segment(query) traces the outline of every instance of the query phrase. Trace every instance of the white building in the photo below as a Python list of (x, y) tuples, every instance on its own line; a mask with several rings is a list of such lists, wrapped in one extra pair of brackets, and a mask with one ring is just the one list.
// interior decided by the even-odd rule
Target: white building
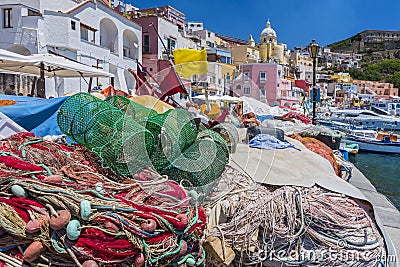
[(201, 22), (186, 22), (185, 25), (186, 29), (190, 34), (194, 32), (195, 31), (199, 31), (204, 29), (203, 23)]
[[(96, 66), (115, 75), (115, 87), (127, 91), (136, 87), (133, 76), (126, 70), (129, 68), (136, 69), (136, 60), (140, 60), (142, 55), (142, 30), (139, 25), (114, 12), (111, 8), (99, 1), (89, 0), (83, 2), (76, 0), (2, 0), (0, 4), (2, 24), (0, 30), (0, 48), (26, 55), (40, 53), (47, 53), (52, 52), (91, 66)], [(58, 96), (70, 91), (87, 91), (87, 79), (78, 78), (76, 79), (46, 79), (46, 96)], [(99, 79), (103, 87), (110, 83), (110, 79)]]

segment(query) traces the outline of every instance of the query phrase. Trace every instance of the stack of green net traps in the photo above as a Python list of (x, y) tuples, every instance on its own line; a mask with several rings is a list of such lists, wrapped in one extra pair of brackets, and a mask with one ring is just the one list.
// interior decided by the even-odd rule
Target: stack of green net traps
[(61, 107), (58, 116), (58, 123), (61, 130), (73, 140), (96, 153), (105, 165), (111, 167), (119, 174), (123, 176), (131, 176), (145, 168), (153, 169), (188, 188), (196, 189), (200, 193), (207, 194), (212, 187), (214, 182), (219, 178), (228, 162), (230, 151), (234, 151), (238, 139), (236, 129), (228, 125), (221, 124), (209, 130), (198, 127), (188, 112), (181, 109), (172, 109), (162, 114), (150, 109), (122, 96), (111, 96), (104, 101), (85, 93), (78, 93), (68, 98)]

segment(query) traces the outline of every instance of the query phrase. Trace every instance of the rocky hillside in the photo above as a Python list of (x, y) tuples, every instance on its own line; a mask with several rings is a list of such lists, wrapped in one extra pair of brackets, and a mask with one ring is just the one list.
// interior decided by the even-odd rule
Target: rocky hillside
[(369, 64), (367, 63), (376, 62), (386, 59), (400, 58), (400, 31), (388, 31), (370, 30), (366, 30), (351, 37), (347, 39), (328, 45), (330, 47), (332, 52), (349, 53), (355, 53), (362, 54), (364, 63)]

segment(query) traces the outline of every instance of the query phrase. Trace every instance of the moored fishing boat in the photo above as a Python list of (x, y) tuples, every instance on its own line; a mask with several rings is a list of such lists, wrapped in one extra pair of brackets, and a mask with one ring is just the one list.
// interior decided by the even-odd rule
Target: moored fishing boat
[(400, 154), (400, 143), (398, 140), (398, 135), (391, 133), (374, 131), (372, 130), (354, 130), (347, 133), (345, 140), (346, 140), (346, 143), (353, 143), (358, 144), (360, 151), (367, 151), (381, 153), (389, 153)]

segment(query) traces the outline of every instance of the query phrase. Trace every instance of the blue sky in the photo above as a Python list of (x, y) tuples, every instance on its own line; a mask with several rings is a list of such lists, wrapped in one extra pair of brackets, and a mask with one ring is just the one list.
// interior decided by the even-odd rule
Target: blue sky
[(260, 0), (246, 1), (224, 0), (142, 0), (125, 0), (140, 8), (170, 5), (184, 13), (188, 21), (204, 22), (205, 28), (217, 33), (247, 40), (249, 34), (253, 34), (254, 41), (259, 42), (259, 36), (269, 17), (272, 27), (277, 33), (279, 42), (287, 43), (290, 50), (294, 47), (308, 45), (313, 38), (321, 45), (326, 45), (349, 37), (366, 29), (387, 30), (400, 30), (400, 1), (396, 0), (307, 0)]

